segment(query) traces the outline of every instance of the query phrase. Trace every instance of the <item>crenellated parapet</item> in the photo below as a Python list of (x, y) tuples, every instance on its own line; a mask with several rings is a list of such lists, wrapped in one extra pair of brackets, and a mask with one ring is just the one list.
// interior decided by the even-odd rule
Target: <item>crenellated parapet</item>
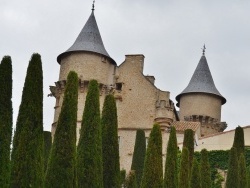
[[(64, 92), (66, 85), (66, 80), (62, 80), (55, 82), (55, 86), (50, 86), (50, 89), (51, 93), (47, 95), (52, 97), (52, 96), (56, 98), (60, 97), (60, 95)], [(108, 85), (101, 83), (99, 83), (99, 86), (100, 96), (109, 94), (114, 92), (115, 86), (113, 85)], [(79, 79), (79, 92), (82, 93), (86, 93), (88, 88), (89, 80), (83, 80)]]
[(205, 136), (211, 134), (217, 133), (219, 132), (223, 132), (227, 127), (227, 123), (225, 122), (221, 122), (217, 119), (209, 116), (203, 115), (193, 115), (189, 116), (185, 116), (184, 119), (186, 121), (196, 122), (200, 122), (201, 124), (201, 136)]

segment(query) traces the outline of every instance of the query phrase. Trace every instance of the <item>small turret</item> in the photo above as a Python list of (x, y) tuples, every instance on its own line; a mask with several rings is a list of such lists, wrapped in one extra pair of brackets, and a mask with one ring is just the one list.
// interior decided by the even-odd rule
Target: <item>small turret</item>
[(213, 130), (216, 126), (216, 131), (220, 132), (224, 130), (226, 127), (225, 121), (220, 128), (221, 120), (221, 106), (226, 103), (226, 100), (220, 93), (217, 89), (214, 83), (205, 55), (205, 45), (204, 47), (202, 56), (187, 87), (178, 95), (176, 97), (177, 102), (177, 106), (180, 107), (180, 120), (191, 121), (200, 121), (204, 125), (213, 124)]

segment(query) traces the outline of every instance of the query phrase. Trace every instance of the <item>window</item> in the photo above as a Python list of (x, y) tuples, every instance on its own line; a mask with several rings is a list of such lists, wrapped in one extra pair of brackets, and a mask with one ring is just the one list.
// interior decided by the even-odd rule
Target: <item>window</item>
[(121, 91), (122, 89), (122, 83), (116, 83), (116, 90), (117, 90)]

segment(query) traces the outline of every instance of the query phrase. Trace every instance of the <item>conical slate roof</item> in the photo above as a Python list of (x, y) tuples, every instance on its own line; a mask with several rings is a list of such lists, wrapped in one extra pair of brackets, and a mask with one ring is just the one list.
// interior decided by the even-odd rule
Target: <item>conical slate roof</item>
[(94, 10), (92, 10), (92, 12), (89, 18), (78, 36), (74, 43), (69, 49), (58, 56), (57, 59), (58, 63), (60, 63), (62, 56), (69, 53), (75, 52), (79, 52), (83, 51), (92, 52), (104, 55), (105, 56), (110, 59), (113, 64), (116, 65), (116, 62), (110, 57), (105, 48), (100, 34), (96, 20), (94, 14)]
[(179, 106), (180, 99), (182, 95), (190, 93), (206, 93), (215, 95), (221, 98), (222, 105), (226, 103), (226, 99), (220, 94), (215, 85), (209, 68), (205, 55), (202, 55), (202, 56), (190, 81), (187, 87), (178, 95), (176, 97), (177, 103), (178, 101), (177, 106)]

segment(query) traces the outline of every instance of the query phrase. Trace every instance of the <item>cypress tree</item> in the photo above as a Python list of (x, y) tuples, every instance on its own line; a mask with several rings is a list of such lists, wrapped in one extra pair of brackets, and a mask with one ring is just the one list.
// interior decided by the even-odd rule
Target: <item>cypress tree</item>
[(134, 170), (132, 170), (128, 173), (130, 174), (128, 175), (125, 182), (125, 186), (123, 187), (128, 188), (137, 188), (138, 186), (137, 185), (136, 174)]
[(56, 187), (76, 187), (76, 179), (75, 175), (76, 167), (76, 128), (77, 120), (78, 86), (78, 77), (75, 72), (71, 71), (68, 75), (64, 94), (63, 103), (61, 108), (61, 112), (58, 119), (56, 131), (54, 137), (53, 144), (52, 146), (46, 174), (45, 181), (45, 187), (51, 188)]
[(148, 143), (148, 149), (147, 147), (145, 162), (143, 171), (143, 175), (141, 184), (141, 188), (158, 188), (162, 187), (163, 183), (163, 175), (162, 156), (162, 137), (160, 127), (158, 124), (154, 124), (153, 128), (151, 131)]
[(25, 80), (20, 107), (17, 119), (15, 135), (14, 134), (12, 157), (11, 183), (11, 187), (43, 187), (44, 172), (43, 149), (44, 149), (43, 142), (43, 78), (41, 56), (38, 54), (33, 54), (29, 63)]
[(141, 180), (143, 171), (144, 163), (146, 152), (146, 142), (145, 133), (142, 129), (138, 129), (136, 132), (136, 137), (134, 149), (133, 157), (132, 161), (131, 170), (134, 170), (136, 175), (137, 185), (139, 188), (140, 186)]
[(175, 127), (171, 127), (171, 130), (168, 143), (167, 150), (166, 158), (165, 171), (164, 183), (164, 187), (170, 188), (174, 188), (178, 187), (177, 185), (178, 181), (177, 164), (177, 155), (178, 149), (177, 144), (176, 131)]
[(242, 127), (238, 126), (235, 130), (234, 140), (233, 147), (235, 147), (237, 151), (238, 155), (237, 154), (238, 158), (241, 154), (241, 153), (245, 154), (245, 150), (244, 135), (244, 131)]
[(201, 180), (200, 173), (200, 169), (198, 161), (194, 158), (192, 168), (189, 187), (192, 188), (201, 188)]
[(208, 151), (206, 149), (202, 149), (201, 152), (201, 187), (204, 188), (211, 188), (212, 185), (211, 174), (210, 166), (208, 156)]
[(239, 188), (247, 188), (247, 174), (245, 157), (243, 153), (241, 153), (239, 160)]
[(239, 178), (238, 165), (237, 152), (236, 148), (232, 147), (230, 151), (229, 163), (228, 168), (228, 172), (226, 182), (226, 188), (237, 188), (239, 183)]
[(247, 169), (247, 188), (250, 188), (250, 166), (248, 166)]
[(52, 143), (51, 132), (47, 131), (44, 131), (44, 172), (46, 172), (48, 161), (49, 156)]
[(77, 149), (77, 163), (78, 187), (84, 187), (103, 188), (103, 172), (102, 153), (102, 149), (101, 126), (100, 112), (99, 95), (99, 88), (98, 84), (96, 80), (91, 80), (89, 83), (87, 96), (86, 97), (85, 105), (82, 119), (82, 123), (80, 132), (80, 136), (79, 143)]
[(4, 56), (1, 62), (0, 67), (0, 187), (9, 187), (10, 175), (10, 149), (12, 133), (12, 126), (13, 122), (12, 113), (13, 113), (12, 108), (12, 64), (11, 57), (9, 56)]
[(189, 151), (189, 165), (190, 169), (192, 169), (192, 165), (194, 153), (194, 134), (193, 130), (189, 129), (188, 129), (184, 131), (184, 136), (183, 147), (186, 147)]
[(126, 174), (126, 170), (124, 169), (123, 168), (120, 172), (120, 187), (123, 187), (124, 183), (125, 185)]
[(189, 185), (189, 171), (190, 173), (189, 168), (190, 170), (189, 165), (189, 152), (187, 148), (183, 147), (181, 155), (181, 159), (179, 175), (178, 180), (178, 187), (181, 188), (187, 188)]
[(103, 166), (103, 180), (104, 188), (108, 188), (112, 187), (115, 188), (119, 188), (120, 186), (120, 173), (119, 154), (118, 135), (118, 131), (117, 112), (116, 103), (115, 99), (113, 95), (107, 95), (104, 102), (102, 114), (102, 121), (101, 119), (102, 127), (102, 138)]

